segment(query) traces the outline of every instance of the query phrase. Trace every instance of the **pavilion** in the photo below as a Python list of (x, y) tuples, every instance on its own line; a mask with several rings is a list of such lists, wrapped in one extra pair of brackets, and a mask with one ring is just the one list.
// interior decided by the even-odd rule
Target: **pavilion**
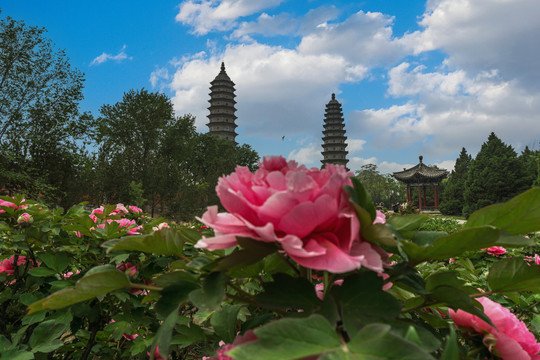
[(409, 169), (405, 169), (402, 171), (393, 173), (393, 177), (407, 185), (407, 201), (412, 202), (412, 188), (417, 186), (418, 192), (418, 206), (419, 210), (432, 207), (426, 205), (426, 187), (431, 185), (434, 189), (434, 209), (438, 211), (439, 201), (439, 197), (438, 186), (441, 181), (448, 176), (448, 171), (444, 169), (439, 169), (433, 166), (429, 166), (423, 163), (423, 156), (419, 155), (419, 164)]

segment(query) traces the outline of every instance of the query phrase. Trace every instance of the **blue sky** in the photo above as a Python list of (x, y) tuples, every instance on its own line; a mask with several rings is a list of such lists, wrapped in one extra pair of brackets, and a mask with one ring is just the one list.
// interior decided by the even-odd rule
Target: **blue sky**
[(492, 131), (520, 152), (525, 145), (537, 149), (540, 138), (540, 68), (537, 61), (540, 56), (540, 2), (536, 0), (368, 0), (364, 1), (278, 0), (207, 0), (113, 1), (3, 0), (0, 14), (47, 28), (49, 37), (60, 48), (65, 49), (73, 65), (85, 73), (85, 98), (80, 108), (98, 116), (100, 106), (121, 101), (124, 91), (143, 88), (164, 92), (172, 98), (177, 115), (195, 114), (198, 131), (206, 132), (209, 83), (218, 73), (223, 60), (229, 75), (236, 84), (239, 143), (249, 143), (261, 156), (279, 154), (310, 166), (320, 166), (324, 109), (333, 92), (342, 104), (349, 146), (349, 169), (356, 170), (365, 164), (375, 163), (382, 172), (397, 171), (417, 163), (419, 154), (424, 156), (424, 162), (451, 169), (463, 145), (474, 156)]

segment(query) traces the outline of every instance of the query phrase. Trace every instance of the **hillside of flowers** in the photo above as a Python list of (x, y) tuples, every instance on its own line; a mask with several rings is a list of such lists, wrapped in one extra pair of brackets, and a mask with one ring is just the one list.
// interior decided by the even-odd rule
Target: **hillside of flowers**
[(255, 172), (239, 165), (231, 174), (221, 177), (215, 190), (220, 201), (191, 222), (179, 224), (163, 218), (152, 218), (135, 205), (117, 204), (90, 207), (84, 203), (68, 209), (53, 209), (23, 195), (0, 198), (0, 359), (229, 359), (242, 360), (333, 359), (445, 359), (540, 359), (540, 248), (540, 188), (534, 188), (504, 203), (488, 206), (473, 213), (464, 225), (422, 214), (385, 214), (376, 210), (362, 184), (341, 166), (327, 165), (325, 169), (309, 168), (280, 157), (265, 157)]

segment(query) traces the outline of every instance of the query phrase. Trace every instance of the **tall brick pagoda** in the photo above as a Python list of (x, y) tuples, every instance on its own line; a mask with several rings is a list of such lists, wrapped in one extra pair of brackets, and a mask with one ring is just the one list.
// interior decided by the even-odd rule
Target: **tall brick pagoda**
[(209, 109), (210, 113), (208, 116), (209, 122), (206, 124), (209, 128), (209, 133), (214, 134), (223, 138), (230, 140), (236, 144), (235, 138), (238, 134), (235, 132), (236, 126), (235, 121), (237, 118), (235, 115), (236, 107), (234, 82), (229, 77), (226, 72), (224, 63), (222, 62), (221, 67), (221, 71), (211, 83), (210, 90), (210, 105)]
[(324, 150), (322, 151), (323, 159), (321, 162), (325, 165), (329, 163), (337, 164), (346, 166), (349, 160), (347, 158), (348, 151), (345, 150), (347, 146), (344, 126), (345, 127), (341, 104), (335, 99), (335, 94), (332, 92), (332, 98), (326, 106), (323, 135), (323, 142), (322, 146)]

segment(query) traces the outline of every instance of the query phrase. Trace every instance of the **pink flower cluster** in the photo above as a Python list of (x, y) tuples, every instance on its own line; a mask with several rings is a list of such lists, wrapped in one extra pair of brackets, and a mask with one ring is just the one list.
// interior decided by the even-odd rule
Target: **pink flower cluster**
[[(8, 275), (13, 275), (15, 271), (15, 255), (13, 255), (13, 256), (7, 259), (2, 260), (0, 263), (0, 273), (5, 273)], [(26, 264), (28, 261), (30, 264), (30, 268), (33, 268), (35, 264), (34, 263), (31, 259), (28, 259), (24, 256), (18, 256), (17, 258), (16, 265), (19, 266)], [(39, 266), (39, 263), (36, 265)]]
[(496, 256), (502, 255), (506, 253), (506, 249), (504, 247), (500, 246), (494, 246), (487, 248), (487, 253), (491, 255)]
[(33, 219), (32, 215), (31, 215), (27, 213), (23, 213), (18, 217), (17, 222), (19, 224), (29, 224), (33, 223), (34, 219)]
[[(90, 217), (97, 225), (97, 228), (101, 228), (104, 229), (106, 225), (115, 222), (119, 224), (119, 228), (126, 230), (128, 235), (136, 235), (141, 233), (137, 232), (143, 227), (141, 226), (137, 226), (136, 221), (125, 218), (117, 219), (107, 219), (98, 225), (99, 219), (95, 214), (103, 214), (104, 208), (105, 207), (101, 206), (95, 209), (91, 212)], [(135, 206), (129, 206), (129, 210), (122, 204), (117, 204), (116, 209), (112, 211), (109, 215), (114, 215), (121, 214), (122, 216), (130, 212), (137, 213), (143, 212), (142, 210)], [(76, 235), (80, 237), (78, 233)]]
[(455, 324), (464, 331), (480, 334), (483, 338), (483, 342), (490, 352), (504, 360), (540, 360), (540, 345), (536, 340), (534, 335), (527, 329), (526, 325), (507, 309), (499, 304), (485, 297), (476, 299), (482, 304), (485, 313), (490, 319), (495, 326), (494, 327), (477, 317), (461, 310), (456, 311), (449, 309), (450, 316)]
[(529, 262), (533, 262), (534, 260), (535, 265), (540, 265), (540, 255), (536, 254), (535, 253), (534, 257), (528, 256), (526, 256), (524, 260)]
[(162, 223), (161, 223), (156, 227), (152, 227), (152, 230), (155, 231), (159, 231), (163, 229), (163, 228), (167, 228), (171, 227), (167, 224), (169, 223), (164, 222)]
[[(15, 209), (16, 210), (20, 209), (24, 209), (28, 208), (28, 205), (22, 205), (18, 206), (15, 204), (11, 202), (0, 199), (0, 213), (5, 213), (5, 210), (1, 208), (2, 206), (7, 207), (11, 207)], [(26, 200), (23, 197), (22, 201)]]
[[(220, 178), (216, 190), (222, 204), (228, 212), (219, 214), (217, 206), (210, 206), (199, 221), (215, 229), (217, 235), (212, 238), (203, 237), (195, 246), (211, 250), (230, 248), (237, 245), (236, 236), (243, 236), (266, 242), (275, 242), (298, 264), (313, 269), (341, 273), (357, 269), (363, 266), (377, 272), (383, 272), (383, 265), (388, 257), (386, 253), (375, 245), (363, 240), (359, 235), (360, 224), (347, 192), (343, 190), (343, 186), (352, 184), (350, 178), (351, 174), (342, 166), (329, 164), (322, 170), (315, 168), (308, 169), (292, 161), (287, 162), (283, 157), (274, 156), (264, 158), (258, 169), (253, 175), (247, 167), (237, 167), (235, 172), (227, 176)], [(376, 222), (384, 222), (384, 215), (378, 211)]]

